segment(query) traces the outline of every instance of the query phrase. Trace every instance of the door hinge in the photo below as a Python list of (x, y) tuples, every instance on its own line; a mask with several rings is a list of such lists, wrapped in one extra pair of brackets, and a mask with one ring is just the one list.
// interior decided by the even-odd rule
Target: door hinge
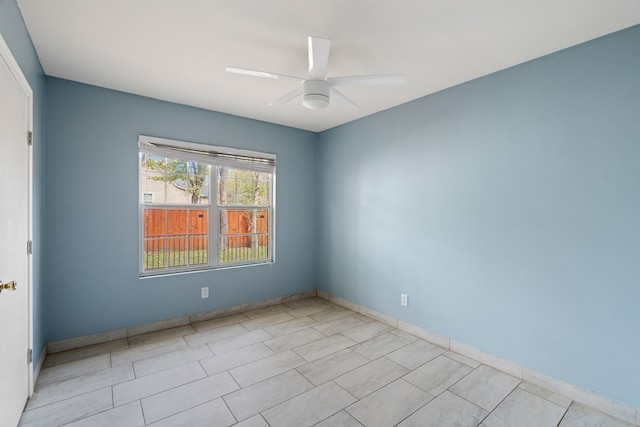
[(27, 243), (27, 253), (28, 255), (32, 255), (33, 253), (33, 243), (30, 239)]
[(28, 131), (28, 145), (32, 146), (31, 145), (33, 144), (33, 135), (32, 131)]
[(28, 349), (27, 354), (27, 360), (28, 364), (31, 364), (33, 361), (33, 353), (32, 349)]

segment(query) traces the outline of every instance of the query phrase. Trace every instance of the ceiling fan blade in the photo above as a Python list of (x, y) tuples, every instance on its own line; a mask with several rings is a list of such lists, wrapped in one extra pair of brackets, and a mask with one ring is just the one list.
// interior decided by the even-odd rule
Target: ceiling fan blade
[(273, 101), (268, 105), (270, 106), (278, 106), (282, 105), (291, 100), (301, 95), (302, 91), (301, 87), (291, 91), (287, 93), (281, 97)]
[(326, 39), (308, 36), (309, 75), (309, 78), (313, 80), (324, 80), (326, 76), (326, 73), (331, 44), (330, 40)]
[(370, 75), (368, 76), (365, 75), (361, 76), (352, 76), (332, 77), (327, 79), (330, 85), (338, 87), (342, 86), (389, 85), (401, 85), (406, 83), (407, 79), (406, 75)]
[(287, 80), (299, 82), (303, 80), (302, 78), (291, 76), (273, 73), (253, 70), (231, 67), (226, 67), (225, 71), (229, 73), (245, 75), (255, 77), (270, 78), (272, 79)]
[(331, 94), (331, 98), (336, 100), (338, 103), (351, 110), (355, 110), (359, 108), (359, 107), (343, 94), (339, 91), (333, 87), (330, 88)]

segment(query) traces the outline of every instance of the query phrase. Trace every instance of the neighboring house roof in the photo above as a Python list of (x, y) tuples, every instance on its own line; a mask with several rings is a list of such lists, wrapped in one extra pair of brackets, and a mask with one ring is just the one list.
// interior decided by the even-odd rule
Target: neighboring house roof
[[(176, 187), (182, 190), (187, 191), (188, 191), (189, 187), (189, 184), (187, 180), (181, 179), (179, 179), (172, 182)], [(208, 198), (209, 196), (209, 185), (207, 184), (202, 188), (200, 196)]]

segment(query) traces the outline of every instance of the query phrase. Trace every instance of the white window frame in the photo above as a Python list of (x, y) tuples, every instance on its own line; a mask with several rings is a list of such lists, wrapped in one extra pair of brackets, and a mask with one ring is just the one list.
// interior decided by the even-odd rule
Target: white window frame
[[(209, 270), (219, 268), (268, 264), (275, 262), (275, 227), (276, 173), (275, 169), (276, 155), (269, 153), (211, 145), (139, 135), (138, 146), (138, 154), (147, 153), (209, 164), (209, 205), (190, 205), (189, 208), (198, 207), (208, 211), (208, 256), (206, 265), (199, 264), (195, 266), (167, 267), (144, 271), (144, 209), (150, 206), (167, 207), (181, 207), (187, 205), (167, 205), (159, 203), (145, 203), (143, 199), (139, 199), (139, 271), (141, 277), (162, 275), (186, 272)], [(218, 185), (217, 168), (222, 166), (238, 169), (251, 170), (271, 173), (270, 205), (266, 208), (268, 212), (268, 242), (267, 246), (268, 256), (267, 260), (255, 260), (220, 263), (220, 209), (251, 208), (265, 209), (265, 206), (243, 205), (232, 205), (218, 206)]]

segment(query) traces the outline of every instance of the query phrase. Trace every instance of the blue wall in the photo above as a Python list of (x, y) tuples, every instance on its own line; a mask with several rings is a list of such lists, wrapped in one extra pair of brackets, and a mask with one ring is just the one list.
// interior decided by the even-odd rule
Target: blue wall
[[(316, 149), (314, 133), (198, 109), (53, 78), (47, 76), (47, 168), (46, 172), (47, 248), (46, 266), (48, 278), (47, 339), (53, 341), (299, 292), (315, 289), (315, 181)], [(139, 134), (277, 153), (276, 224), (276, 264), (143, 279), (139, 278), (139, 261), (138, 154), (137, 143)], [(200, 299), (201, 286), (210, 286), (210, 299)]]
[(33, 92), (33, 131), (34, 135), (33, 146), (33, 232), (34, 252), (32, 257), (33, 273), (33, 341), (34, 361), (39, 360), (46, 341), (44, 324), (45, 320), (45, 294), (44, 253), (45, 241), (44, 218), (45, 129), (44, 125), (45, 109), (45, 79), (43, 71), (15, 0), (0, 0), (0, 33), (8, 46), (26, 78)]
[[(640, 350), (639, 329), (640, 225), (640, 27), (635, 27), (474, 81), (317, 135), (287, 128), (45, 77), (14, 0), (0, 0), (0, 31), (34, 90), (34, 351), (37, 358), (46, 342), (307, 290), (316, 286), (342, 297), (636, 407), (640, 407)], [(139, 280), (138, 275), (137, 134), (150, 135), (278, 153), (277, 262), (271, 265)], [(409, 308), (399, 306), (399, 293), (409, 294)], [(210, 286), (211, 298), (199, 299), (201, 286)]]
[[(640, 26), (623, 31), (411, 102), (318, 135), (318, 284), (320, 289), (619, 401), (640, 408), (640, 175)], [(400, 292), (409, 294), (409, 308), (400, 307)]]

